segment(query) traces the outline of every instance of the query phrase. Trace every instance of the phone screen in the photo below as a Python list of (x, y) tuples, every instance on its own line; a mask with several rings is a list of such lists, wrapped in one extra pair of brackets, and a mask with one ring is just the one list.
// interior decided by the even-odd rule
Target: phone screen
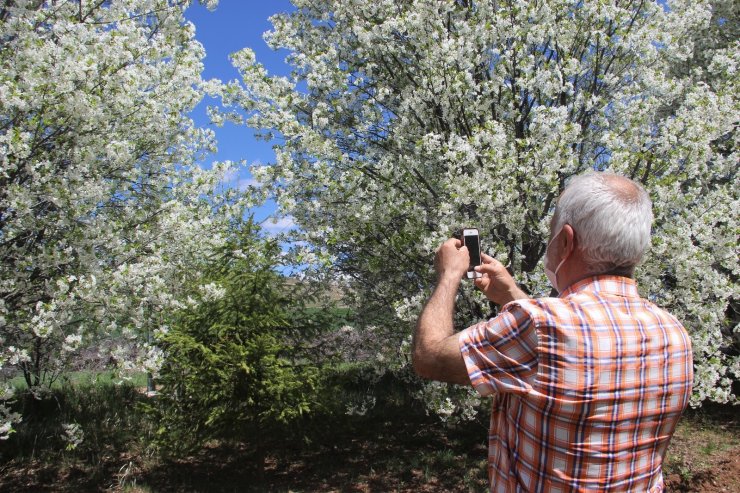
[(479, 235), (473, 235), (469, 236), (465, 235), (464, 238), (464, 242), (468, 249), (470, 258), (470, 264), (471, 268), (481, 264), (480, 252), (479, 239)]

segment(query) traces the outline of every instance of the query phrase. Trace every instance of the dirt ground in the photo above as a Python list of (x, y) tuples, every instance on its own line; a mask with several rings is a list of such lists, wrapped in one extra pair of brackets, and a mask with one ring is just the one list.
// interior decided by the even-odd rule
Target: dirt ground
[(740, 492), (740, 406), (719, 406), (715, 407), (708, 406), (700, 411), (687, 411), (673, 438), (665, 461), (664, 472), (667, 492), (696, 492), (715, 493), (722, 492), (735, 493)]
[[(249, 447), (212, 444), (193, 457), (172, 461), (157, 460), (130, 453), (98, 458), (95, 468), (85, 461), (65, 459), (56, 462), (35, 460), (0, 464), (0, 492), (125, 492), (129, 493), (210, 492), (343, 492), (358, 493), (381, 492), (482, 492), (486, 490), (486, 463), (485, 430), (483, 426), (446, 430), (434, 419), (401, 420), (395, 419), (367, 421), (351, 427), (328, 428), (324, 437), (310, 444), (284, 444), (279, 452), (272, 451), (266, 454), (262, 468)], [(683, 419), (671, 444), (664, 467), (668, 492), (740, 492), (740, 407), (710, 411), (690, 412)]]

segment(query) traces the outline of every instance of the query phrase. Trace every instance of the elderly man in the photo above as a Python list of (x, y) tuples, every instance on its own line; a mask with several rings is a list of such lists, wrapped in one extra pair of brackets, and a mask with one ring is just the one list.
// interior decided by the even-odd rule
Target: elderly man
[(652, 215), (650, 198), (641, 186), (629, 179), (612, 174), (593, 172), (573, 178), (559, 199), (551, 223), (551, 236), (544, 258), (545, 272), (560, 296), (552, 298), (529, 299), (499, 261), (484, 255), (475, 284), (489, 299), (502, 306), (498, 316), (455, 334), (453, 326), (454, 299), (469, 263), (468, 250), (456, 239), (447, 240), (438, 250), (435, 261), (438, 282), (419, 319), (414, 336), (413, 362), (416, 373), (425, 378), (471, 386), (493, 399), (489, 438), (489, 475), (491, 492), (641, 491), (654, 493), (664, 489), (661, 467), (668, 443), (690, 396), (693, 375), (690, 339), (681, 324), (671, 315), (640, 296), (632, 274), (649, 243)]

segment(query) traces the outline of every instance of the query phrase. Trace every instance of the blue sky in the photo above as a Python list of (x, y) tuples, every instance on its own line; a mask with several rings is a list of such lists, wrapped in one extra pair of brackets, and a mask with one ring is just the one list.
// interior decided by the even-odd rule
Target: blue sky
[[(277, 52), (271, 50), (263, 40), (263, 33), (273, 27), (267, 18), (276, 13), (290, 11), (295, 9), (289, 0), (221, 0), (216, 10), (210, 11), (196, 3), (186, 11), (186, 16), (196, 27), (196, 37), (203, 45), (206, 51), (204, 79), (218, 78), (224, 82), (238, 78), (238, 73), (231, 65), (228, 59), (229, 54), (245, 47), (251, 48), (255, 53), (258, 61), (263, 64), (270, 74), (287, 75), (290, 69), (284, 62), (287, 51)], [(234, 161), (245, 160), (250, 164), (255, 162), (268, 163), (274, 161), (274, 154), (270, 143), (256, 140), (251, 129), (226, 123), (222, 128), (213, 126), (218, 142), (219, 152), (212, 156), (203, 164), (207, 166), (214, 161), (230, 160)], [(199, 126), (210, 126), (206, 113), (206, 105), (210, 103), (206, 100), (191, 115)], [(274, 204), (268, 204), (254, 211), (256, 220), (262, 221), (274, 212), (275, 208)], [(290, 226), (290, 222), (283, 221), (275, 225), (266, 220), (263, 225), (266, 230), (270, 231)], [(245, 171), (233, 180), (235, 185), (250, 178), (249, 174)]]

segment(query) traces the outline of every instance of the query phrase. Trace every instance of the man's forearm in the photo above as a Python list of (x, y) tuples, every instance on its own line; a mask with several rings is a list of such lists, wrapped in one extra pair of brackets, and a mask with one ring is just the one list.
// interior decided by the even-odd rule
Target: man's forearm
[(445, 276), (440, 279), (431, 296), (423, 310), (418, 321), (416, 329), (415, 340), (417, 343), (422, 344), (440, 340), (453, 334), (454, 330), (453, 319), (455, 301), (461, 280)]
[(444, 357), (444, 351), (443, 342), (454, 334), (453, 316), (455, 300), (459, 288), (460, 280), (449, 276), (441, 276), (437, 285), (422, 312), (417, 323), (413, 340), (413, 353), (414, 367), (419, 374), (428, 378), (437, 379), (433, 370), (439, 363), (438, 359)]

